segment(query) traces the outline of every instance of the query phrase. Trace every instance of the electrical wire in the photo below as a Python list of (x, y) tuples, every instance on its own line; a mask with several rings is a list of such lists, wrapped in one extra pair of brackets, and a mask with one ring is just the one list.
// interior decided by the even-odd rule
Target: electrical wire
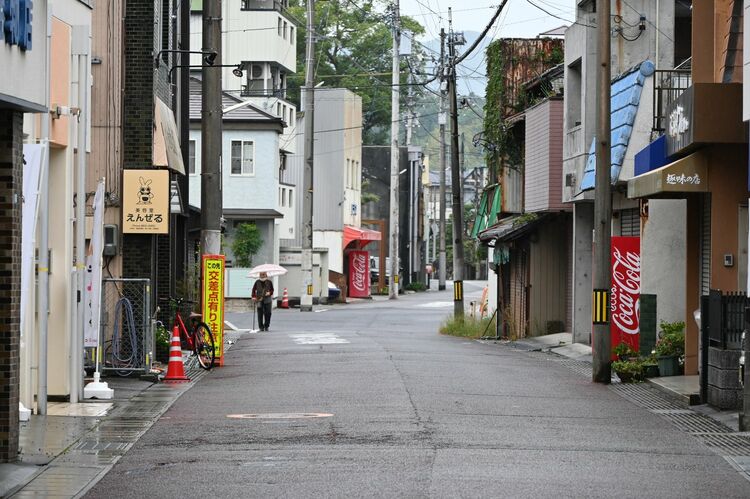
[[(135, 326), (135, 322), (133, 308), (131, 301), (126, 297), (122, 297), (117, 301), (114, 311), (114, 319), (112, 341), (111, 345), (113, 361), (116, 360), (118, 365), (112, 367), (121, 368), (127, 368), (136, 367), (138, 356), (138, 339)], [(130, 342), (130, 351), (129, 355), (123, 354), (123, 345), (120, 344), (124, 339)], [(124, 324), (120, 325), (121, 317), (124, 313)], [(125, 335), (125, 329), (127, 326), (127, 338)]]

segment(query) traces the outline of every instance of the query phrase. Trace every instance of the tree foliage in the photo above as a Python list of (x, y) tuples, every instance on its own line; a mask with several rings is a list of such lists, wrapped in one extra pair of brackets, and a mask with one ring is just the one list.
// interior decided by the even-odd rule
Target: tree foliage
[[(325, 87), (337, 87), (350, 89), (362, 97), (363, 117), (363, 142), (368, 145), (383, 145), (389, 143), (391, 102), (392, 38), (390, 23), (387, 14), (383, 14), (390, 3), (384, 0), (329, 0), (316, 2), (314, 23), (317, 36), (316, 49), (316, 82), (324, 82)], [(297, 32), (297, 49), (298, 73), (289, 80), (289, 97), (299, 103), (299, 89), (305, 82), (305, 68), (306, 14), (304, 0), (291, 0), (289, 10), (290, 15), (300, 23)], [(402, 17), (402, 28), (420, 34), (424, 32), (423, 27), (411, 18)], [(402, 83), (406, 83), (407, 68), (405, 62), (401, 72)], [(420, 50), (416, 43), (412, 49)], [(402, 100), (406, 97), (402, 91)]]
[(243, 223), (236, 227), (233, 236), (233, 240), (231, 246), (236, 261), (236, 265), (240, 267), (252, 267), (253, 256), (259, 251), (263, 244), (263, 240), (261, 236), (260, 232), (255, 223)]

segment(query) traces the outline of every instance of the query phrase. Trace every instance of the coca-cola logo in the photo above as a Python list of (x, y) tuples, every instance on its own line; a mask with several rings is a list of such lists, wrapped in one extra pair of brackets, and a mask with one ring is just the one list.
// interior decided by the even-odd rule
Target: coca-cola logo
[(639, 324), (640, 306), (639, 302), (640, 288), (640, 255), (636, 252), (628, 251), (623, 255), (619, 248), (613, 248), (612, 280), (611, 309), (611, 319), (614, 325), (624, 333), (634, 335), (639, 333)]
[(352, 285), (354, 289), (362, 293), (366, 292), (367, 272), (367, 260), (365, 254), (360, 253), (353, 256), (352, 263)]

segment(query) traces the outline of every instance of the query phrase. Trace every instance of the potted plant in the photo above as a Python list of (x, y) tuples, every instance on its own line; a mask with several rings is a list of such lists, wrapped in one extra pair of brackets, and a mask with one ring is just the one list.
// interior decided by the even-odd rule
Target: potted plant
[(617, 356), (618, 360), (623, 361), (628, 360), (634, 357), (637, 357), (637, 353), (634, 351), (630, 345), (624, 342), (620, 342), (613, 350), (613, 353)]
[(645, 378), (659, 377), (660, 373), (659, 372), (658, 362), (656, 356), (652, 354), (642, 360), (644, 370), (644, 374)]
[(612, 363), (612, 368), (623, 383), (637, 383), (642, 381), (645, 377), (644, 365), (639, 359), (632, 360), (616, 361)]
[(674, 376), (679, 374), (680, 359), (684, 354), (684, 348), (685, 336), (684, 334), (685, 322), (675, 322), (669, 323), (662, 321), (660, 324), (660, 333), (655, 348), (654, 353), (657, 359), (660, 376)]

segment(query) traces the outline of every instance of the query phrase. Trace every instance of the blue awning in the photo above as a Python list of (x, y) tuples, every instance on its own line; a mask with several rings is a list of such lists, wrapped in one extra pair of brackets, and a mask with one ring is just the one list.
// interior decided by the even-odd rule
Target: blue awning
[[(633, 128), (646, 78), (654, 75), (655, 65), (647, 59), (611, 83), (611, 181), (613, 185), (618, 181)], [(580, 187), (581, 192), (595, 188), (595, 181), (596, 159), (595, 155), (596, 137), (592, 141), (586, 165)]]

